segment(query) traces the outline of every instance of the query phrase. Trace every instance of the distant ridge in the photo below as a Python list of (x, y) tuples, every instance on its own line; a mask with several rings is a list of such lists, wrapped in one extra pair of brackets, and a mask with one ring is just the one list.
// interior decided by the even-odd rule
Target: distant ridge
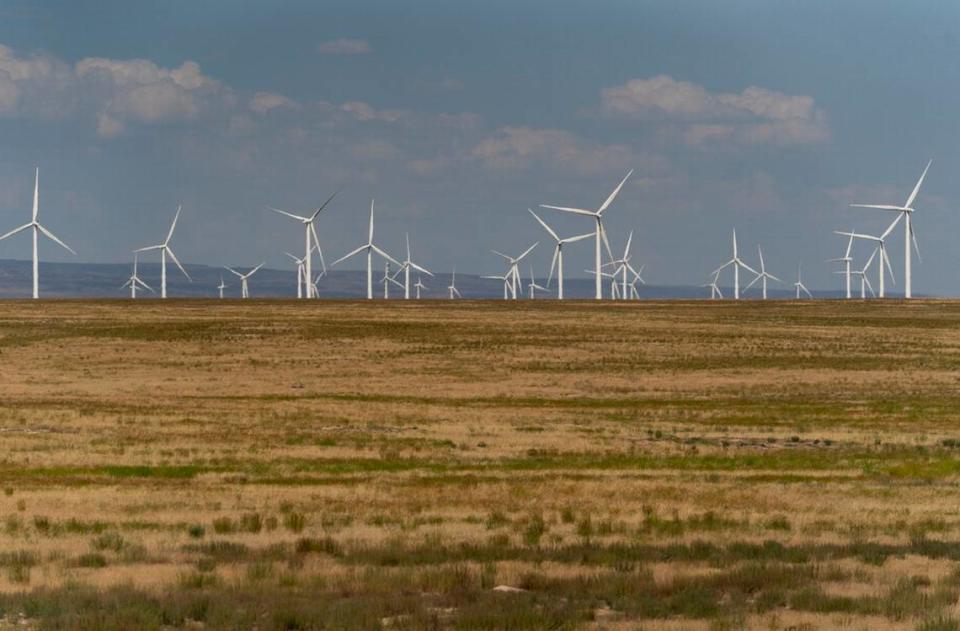
[[(42, 298), (125, 298), (130, 291), (119, 289), (131, 273), (131, 264), (65, 263), (40, 262), (40, 294)], [(225, 297), (239, 298), (240, 282), (230, 273), (217, 267), (195, 264), (184, 264), (194, 282), (188, 282), (174, 266), (168, 266), (168, 292), (171, 298), (217, 298), (221, 273), (226, 284)], [(250, 282), (251, 298), (296, 298), (296, 273), (294, 269), (282, 270), (264, 267)], [(364, 299), (366, 277), (363, 271), (332, 271), (318, 283), (320, 298)], [(31, 290), (31, 262), (23, 260), (0, 259), (0, 299), (29, 298)], [(459, 272), (455, 281), (465, 299), (502, 299), (501, 282)], [(641, 299), (703, 299), (709, 297), (709, 290), (696, 286), (650, 286), (639, 286)], [(565, 278), (565, 295), (572, 299), (588, 299), (593, 297), (593, 278)], [(422, 293), (424, 298), (447, 298), (446, 288), (450, 283), (450, 273), (436, 273), (435, 277), (422, 276), (423, 283), (429, 288)], [(159, 292), (160, 264), (140, 261), (139, 276), (155, 290)], [(792, 289), (769, 289), (770, 298), (792, 298), (794, 294)], [(817, 298), (842, 298), (842, 291), (812, 291)], [(391, 287), (390, 298), (403, 298), (401, 288)], [(382, 297), (382, 284), (376, 284), (375, 297)], [(143, 290), (137, 297), (153, 298), (153, 294)], [(722, 288), (726, 296), (732, 296), (732, 288)], [(537, 278), (539, 284), (546, 285), (546, 278)], [(757, 298), (759, 293), (749, 293), (746, 297)]]

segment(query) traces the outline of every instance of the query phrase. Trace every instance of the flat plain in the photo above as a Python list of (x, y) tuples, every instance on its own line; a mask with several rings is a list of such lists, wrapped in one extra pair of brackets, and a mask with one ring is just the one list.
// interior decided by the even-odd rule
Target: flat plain
[(948, 301), (588, 302), (187, 301), (4, 301), (0, 307), (0, 628), (487, 629), (960, 629), (960, 303)]

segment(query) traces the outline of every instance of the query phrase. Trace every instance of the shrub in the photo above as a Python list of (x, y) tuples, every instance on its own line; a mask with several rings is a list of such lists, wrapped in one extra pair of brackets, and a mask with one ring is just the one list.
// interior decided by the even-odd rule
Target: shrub
[(102, 568), (107, 566), (107, 560), (103, 554), (99, 553), (87, 553), (80, 555), (77, 560), (77, 564), (79, 567), (92, 568)]
[(303, 531), (306, 525), (306, 519), (304, 513), (294, 512), (287, 512), (284, 516), (283, 523), (285, 528), (290, 531), (295, 533), (299, 533)]

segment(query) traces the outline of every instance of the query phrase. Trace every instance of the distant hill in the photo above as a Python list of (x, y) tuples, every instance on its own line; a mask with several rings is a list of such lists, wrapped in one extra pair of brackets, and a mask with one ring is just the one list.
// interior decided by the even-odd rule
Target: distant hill
[[(122, 298), (129, 295), (129, 291), (120, 289), (132, 271), (130, 264), (40, 263), (40, 286), (41, 298)], [(221, 268), (194, 264), (184, 265), (194, 281), (190, 283), (172, 263), (168, 268), (168, 294), (172, 297), (217, 297), (221, 273), (227, 286), (225, 297), (239, 297), (239, 279)], [(296, 274), (293, 269), (285, 270), (262, 268), (249, 282), (251, 296), (255, 298), (291, 298), (296, 296)], [(317, 284), (321, 298), (361, 298), (365, 296), (366, 273), (361, 271), (332, 271)], [(0, 259), (0, 298), (28, 298), (31, 293), (31, 261)], [(483, 279), (471, 274), (457, 273), (457, 286), (465, 299), (502, 298), (502, 284), (496, 280)], [(709, 297), (709, 289), (694, 286), (651, 286), (640, 286), (641, 299), (696, 299)], [(424, 298), (446, 298), (450, 273), (437, 273), (435, 277), (422, 276), (422, 282), (429, 288), (422, 293)], [(566, 278), (565, 295), (570, 298), (592, 298), (594, 289), (593, 280), (588, 278)], [(140, 263), (139, 276), (159, 293), (160, 263)], [(771, 298), (793, 298), (793, 290), (771, 290), (767, 291)], [(817, 297), (840, 298), (841, 291), (814, 292)], [(390, 298), (402, 298), (402, 290), (391, 285)], [(382, 297), (383, 287), (379, 282), (375, 288), (375, 296)], [(732, 288), (724, 288), (724, 296), (732, 297)], [(552, 293), (538, 293), (538, 297), (553, 297)], [(546, 278), (540, 278), (537, 283), (546, 286)], [(755, 298), (760, 294), (753, 291), (747, 296)], [(143, 297), (154, 297), (148, 292), (142, 292)], [(382, 277), (382, 271), (375, 274), (375, 279)], [(608, 291), (609, 284), (605, 282), (604, 293)]]

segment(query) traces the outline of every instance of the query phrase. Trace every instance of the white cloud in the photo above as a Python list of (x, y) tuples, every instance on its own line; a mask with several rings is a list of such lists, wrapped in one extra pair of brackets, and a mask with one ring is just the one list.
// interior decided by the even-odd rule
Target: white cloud
[(491, 136), (478, 143), (470, 152), (473, 158), (479, 160), (484, 167), (494, 170), (518, 170), (540, 165), (581, 173), (593, 173), (608, 169), (628, 168), (634, 164), (636, 157), (630, 148), (624, 145), (604, 145), (590, 143), (564, 130), (554, 129), (538, 129), (526, 127), (501, 127)]
[(318, 47), (318, 51), (323, 54), (342, 55), (354, 55), (367, 54), (372, 52), (372, 48), (367, 40), (350, 38), (339, 38), (321, 43)]
[(271, 110), (279, 108), (290, 109), (300, 109), (299, 103), (287, 97), (280, 94), (268, 92), (258, 92), (250, 99), (249, 108), (253, 111), (259, 114), (265, 114)]
[(339, 109), (353, 116), (356, 120), (363, 121), (376, 121), (393, 123), (399, 121), (406, 116), (406, 112), (398, 110), (377, 110), (367, 103), (359, 101), (349, 101), (340, 105)]
[(690, 82), (676, 80), (669, 76), (661, 75), (647, 79), (633, 79), (621, 85), (601, 91), (601, 112), (612, 117), (658, 121), (680, 125), (684, 142), (697, 146), (719, 141), (732, 141), (743, 144), (804, 145), (825, 142), (830, 137), (825, 113), (817, 107), (812, 96), (790, 95), (754, 86), (749, 87), (739, 93), (717, 93)]

